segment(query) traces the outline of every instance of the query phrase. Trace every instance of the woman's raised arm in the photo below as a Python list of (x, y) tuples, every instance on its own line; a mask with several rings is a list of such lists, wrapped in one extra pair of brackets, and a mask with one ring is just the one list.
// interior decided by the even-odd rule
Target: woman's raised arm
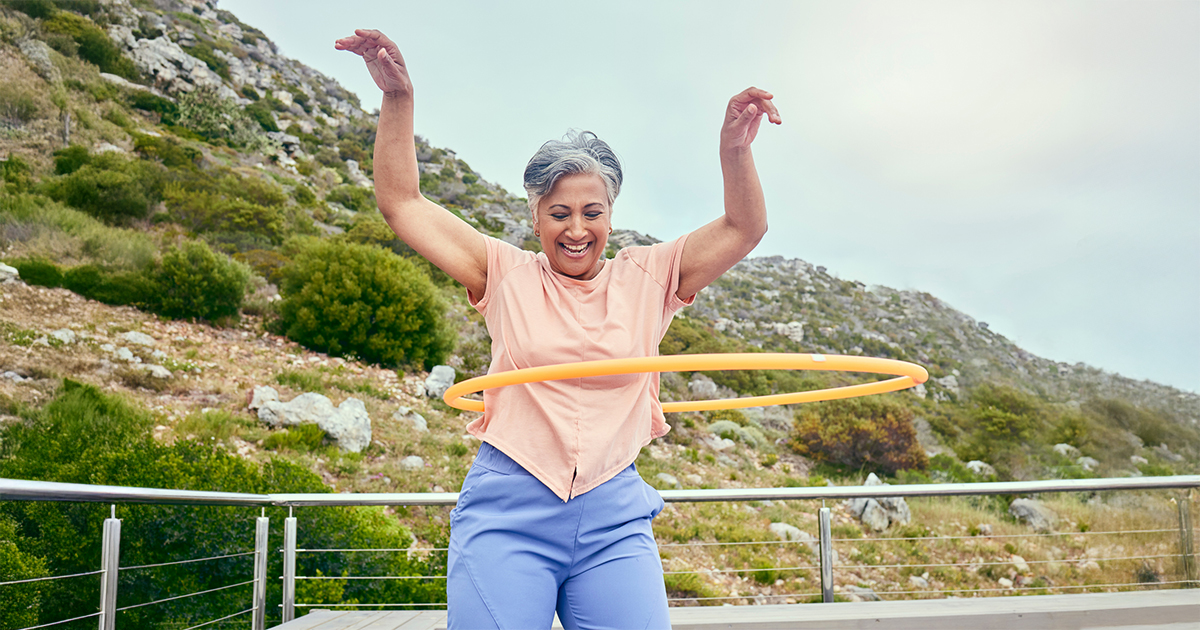
[(373, 79), (384, 94), (377, 131), (374, 154), (374, 178), (377, 203), (384, 218), (400, 239), (464, 286), (477, 298), (483, 295), (487, 279), (486, 247), (483, 235), (444, 208), (428, 200), (421, 194), (414, 136), (414, 107), (413, 88), (403, 57), (395, 44), (378, 30), (356, 29), (355, 35), (336, 40), (334, 48), (349, 51), (362, 56)]
[(729, 101), (720, 134), (720, 156), (724, 187), (724, 215), (690, 233), (682, 254), (678, 295), (682, 299), (687, 299), (714, 281), (753, 250), (767, 230), (767, 221), (765, 201), (750, 147), (757, 134), (763, 114), (774, 124), (781, 124), (781, 118), (769, 92), (752, 87), (735, 96)]

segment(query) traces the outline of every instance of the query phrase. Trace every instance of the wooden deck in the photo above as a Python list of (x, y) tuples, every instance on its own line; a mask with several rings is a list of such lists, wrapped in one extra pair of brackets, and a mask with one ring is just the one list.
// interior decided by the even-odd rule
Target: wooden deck
[[(853, 603), (671, 608), (673, 630), (858, 630), (869, 629), (906, 630), (1013, 630), (1200, 630), (1200, 588), (1140, 592), (898, 601)], [(446, 611), (422, 611), (352, 612), (315, 610), (310, 614), (278, 627), (282, 630), (436, 630), (446, 628)], [(562, 628), (555, 619), (555, 628)]]

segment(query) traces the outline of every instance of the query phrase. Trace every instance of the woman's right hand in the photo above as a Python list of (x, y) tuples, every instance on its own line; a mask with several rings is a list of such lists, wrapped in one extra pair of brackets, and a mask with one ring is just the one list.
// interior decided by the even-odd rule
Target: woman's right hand
[(380, 89), (389, 96), (412, 95), (412, 84), (398, 46), (380, 31), (371, 29), (355, 29), (355, 35), (338, 39), (335, 43), (335, 49), (349, 51), (362, 56), (372, 77)]

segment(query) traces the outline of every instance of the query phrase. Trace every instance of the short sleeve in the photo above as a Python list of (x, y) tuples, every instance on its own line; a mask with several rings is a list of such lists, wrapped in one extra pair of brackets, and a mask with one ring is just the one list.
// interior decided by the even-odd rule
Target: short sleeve
[(467, 290), (468, 301), (477, 311), (486, 316), (488, 307), (497, 288), (508, 273), (518, 266), (532, 262), (536, 259), (536, 254), (518, 248), (504, 241), (488, 236), (485, 240), (487, 259), (487, 280), (485, 286), (485, 293), (481, 296), (474, 296)]
[(662, 287), (665, 293), (664, 306), (665, 314), (672, 315), (683, 307), (694, 303), (695, 294), (684, 301), (676, 295), (679, 285), (679, 276), (682, 254), (687, 238), (686, 234), (673, 241), (660, 243), (647, 247), (626, 248), (620, 253), (628, 253), (631, 259)]

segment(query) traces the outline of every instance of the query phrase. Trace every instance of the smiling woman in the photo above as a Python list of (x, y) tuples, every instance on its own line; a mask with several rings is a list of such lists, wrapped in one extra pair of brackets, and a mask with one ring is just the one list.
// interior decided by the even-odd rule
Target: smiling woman
[[(768, 92), (751, 87), (729, 100), (719, 138), (725, 195), (725, 214), (708, 224), (669, 243), (623, 249), (610, 261), (604, 255), (623, 172), (613, 150), (591, 132), (571, 133), (564, 140), (545, 143), (527, 164), (525, 181), (533, 227), (544, 251), (538, 255), (486, 236), (421, 194), (413, 130), (413, 87), (399, 47), (377, 30), (357, 30), (354, 36), (338, 39), (335, 47), (361, 55), (383, 96), (374, 155), (376, 196), (381, 213), (400, 239), (466, 287), (471, 304), (484, 315), (492, 341), (491, 374), (561, 363), (654, 356), (675, 312), (753, 249), (766, 231), (766, 205), (750, 149), (764, 114), (775, 124), (782, 122)], [(566, 628), (669, 628), (662, 569), (650, 523), (663, 507), (662, 498), (639, 477), (633, 463), (642, 447), (667, 433), (656, 373), (637, 373), (515, 385), (485, 392), (485, 413), (466, 428), (483, 442), (452, 514), (447, 583), (450, 628), (549, 628), (556, 612)]]

